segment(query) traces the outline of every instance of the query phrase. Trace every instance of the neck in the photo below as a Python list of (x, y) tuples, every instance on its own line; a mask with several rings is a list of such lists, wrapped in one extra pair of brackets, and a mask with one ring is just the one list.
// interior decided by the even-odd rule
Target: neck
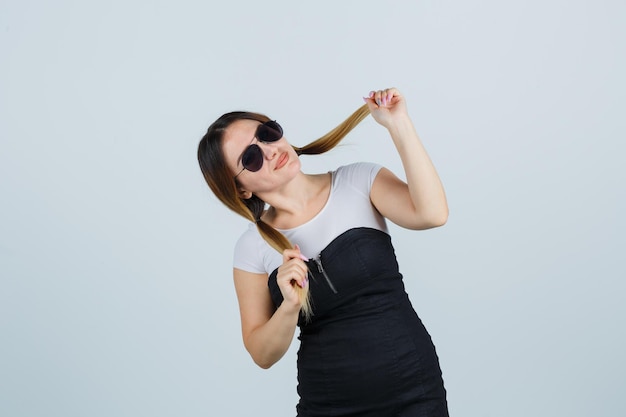
[(300, 172), (296, 177), (281, 189), (258, 196), (270, 205), (270, 209), (263, 215), (263, 220), (276, 227), (281, 228), (290, 228), (313, 217), (321, 208), (327, 199), (328, 191), (330, 183), (329, 178), (331, 174), (323, 174), (311, 175)]

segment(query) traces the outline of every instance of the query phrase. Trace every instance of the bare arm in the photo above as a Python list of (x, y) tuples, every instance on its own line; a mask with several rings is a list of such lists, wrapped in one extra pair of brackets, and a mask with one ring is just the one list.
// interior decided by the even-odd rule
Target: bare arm
[(372, 202), (381, 214), (400, 226), (412, 229), (425, 229), (443, 225), (447, 221), (448, 207), (444, 189), (435, 168), (419, 138), (407, 113), (404, 99), (395, 88), (376, 92), (366, 99), (373, 116), (377, 122), (387, 128), (400, 156), (406, 174), (407, 182), (401, 180), (388, 170), (383, 168), (374, 181), (370, 195)]
[(282, 303), (276, 310), (272, 301), (267, 285), (268, 274), (256, 274), (235, 268), (233, 272), (234, 282), (240, 310), (243, 342), (255, 363), (262, 368), (267, 369), (280, 360), (288, 349), (293, 338), (298, 319), (301, 306), (292, 285), (306, 285), (306, 265), (297, 257), (300, 251), (288, 250), (283, 253), (284, 264), (279, 268), (277, 280), (284, 298)]

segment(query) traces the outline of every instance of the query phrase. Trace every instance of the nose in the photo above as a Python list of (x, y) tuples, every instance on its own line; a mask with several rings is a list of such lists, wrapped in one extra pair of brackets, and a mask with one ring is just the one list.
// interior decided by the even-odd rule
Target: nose
[(267, 143), (259, 141), (258, 140), (257, 144), (260, 148), (262, 151), (264, 156), (266, 160), (271, 160), (276, 156), (277, 152), (277, 150), (273, 143)]

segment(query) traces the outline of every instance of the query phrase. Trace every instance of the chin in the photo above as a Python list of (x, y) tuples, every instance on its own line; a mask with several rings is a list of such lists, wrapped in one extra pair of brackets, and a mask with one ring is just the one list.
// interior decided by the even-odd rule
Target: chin
[(288, 167), (289, 171), (295, 173), (293, 174), (298, 174), (301, 170), (301, 161), (300, 161), (298, 156), (296, 155), (294, 159), (289, 161), (286, 167), (287, 169)]

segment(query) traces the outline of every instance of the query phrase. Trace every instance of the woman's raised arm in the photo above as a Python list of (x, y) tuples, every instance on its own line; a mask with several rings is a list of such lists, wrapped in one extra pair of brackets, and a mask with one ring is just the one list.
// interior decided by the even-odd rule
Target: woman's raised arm
[(404, 97), (394, 88), (383, 90), (373, 91), (365, 100), (374, 119), (388, 130), (400, 156), (405, 172), (407, 182), (402, 181), (387, 169), (381, 169), (374, 182), (370, 196), (372, 202), (381, 214), (400, 226), (412, 229), (425, 229), (444, 225), (448, 217), (448, 207), (444, 189), (435, 168), (417, 134), (407, 111)]

